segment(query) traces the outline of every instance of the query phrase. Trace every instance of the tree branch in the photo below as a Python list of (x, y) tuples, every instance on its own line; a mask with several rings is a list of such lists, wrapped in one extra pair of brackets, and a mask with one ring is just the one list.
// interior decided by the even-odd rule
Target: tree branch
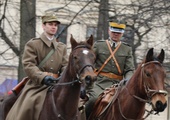
[(61, 32), (56, 36), (57, 40), (65, 30), (73, 23), (74, 19), (78, 16), (80, 12), (84, 10), (92, 1), (93, 0), (89, 1), (79, 12), (78, 11), (71, 21), (66, 27), (61, 30)]
[(2, 28), (0, 26), (0, 30), (2, 35), (2, 39), (4, 39), (4, 40), (13, 51), (18, 57), (20, 52), (18, 48), (19, 47), (16, 47), (6, 35), (6, 34)]

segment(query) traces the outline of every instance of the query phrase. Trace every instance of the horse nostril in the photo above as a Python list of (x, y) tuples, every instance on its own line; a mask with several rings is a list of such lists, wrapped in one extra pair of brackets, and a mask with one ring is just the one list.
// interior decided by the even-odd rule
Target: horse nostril
[(96, 75), (93, 79), (93, 81), (96, 81), (97, 80), (97, 76)]
[(86, 84), (90, 84), (91, 82), (91, 78), (92, 80), (91, 76), (87, 75), (85, 78)]
[(163, 104), (161, 101), (157, 101), (156, 104), (156, 111), (161, 112), (163, 112), (166, 107), (167, 107), (167, 103)]
[(86, 91), (85, 90), (81, 90), (80, 93), (80, 97), (81, 99), (85, 99), (86, 95)]

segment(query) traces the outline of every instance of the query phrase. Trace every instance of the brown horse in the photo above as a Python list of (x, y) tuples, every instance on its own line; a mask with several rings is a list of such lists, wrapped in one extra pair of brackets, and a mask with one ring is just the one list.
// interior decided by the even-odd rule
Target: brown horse
[[(151, 112), (155, 111), (156, 113), (164, 111), (167, 105), (167, 102), (165, 96), (167, 95), (167, 91), (164, 90), (164, 81), (166, 74), (165, 76), (165, 71), (162, 65), (164, 58), (164, 50), (162, 50), (160, 54), (156, 57), (153, 54), (153, 48), (151, 48), (148, 52), (145, 59), (140, 66), (139, 66), (130, 80), (126, 82), (122, 81), (115, 90), (115, 93), (109, 104), (99, 113), (98, 111), (102, 104), (102, 102), (101, 104), (102, 98), (100, 98), (96, 101), (95, 106), (89, 120), (142, 120), (146, 118)], [(145, 110), (145, 104), (148, 103), (152, 105), (152, 109), (148, 115), (144, 116)]]
[[(95, 56), (92, 50), (93, 39), (92, 35), (87, 41), (82, 41), (78, 43), (71, 35), (71, 39), (70, 39), (72, 50), (69, 57), (69, 61), (68, 65), (61, 75), (60, 79), (57, 84), (53, 85), (53, 86), (47, 94), (42, 110), (39, 117), (39, 120), (75, 120), (80, 119), (79, 115), (78, 106), (80, 96), (82, 97), (80, 98), (85, 98), (86, 94), (85, 93), (85, 88), (87, 84), (91, 84), (96, 78), (96, 74), (92, 71), (94, 71), (93, 65), (95, 60)], [(3, 101), (9, 103), (9, 99), (8, 101)], [(2, 120), (5, 118), (1, 119)]]

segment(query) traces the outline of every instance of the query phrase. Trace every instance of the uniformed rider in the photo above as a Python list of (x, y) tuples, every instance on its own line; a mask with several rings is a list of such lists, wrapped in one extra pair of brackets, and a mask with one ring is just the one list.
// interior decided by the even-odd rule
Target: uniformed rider
[(107, 40), (99, 40), (94, 43), (94, 51), (96, 55), (95, 65), (97, 77), (97, 81), (94, 84), (94, 86), (89, 87), (88, 93), (89, 95), (89, 101), (85, 103), (86, 109), (86, 115), (88, 119), (88, 117), (93, 107), (94, 102), (101, 93), (107, 88), (116, 83), (117, 83), (123, 79), (129, 80), (133, 74), (134, 68), (135, 68), (134, 65), (132, 53), (132, 49), (128, 44), (121, 41), (121, 37), (122, 37), (125, 31), (126, 25), (124, 21), (122, 20), (115, 19), (111, 19), (110, 21), (109, 19), (109, 27), (108, 31), (109, 37)]
[[(66, 66), (68, 62), (68, 59), (66, 45), (60, 42), (56, 41), (55, 35), (58, 29), (60, 22), (56, 16), (55, 13), (45, 13), (45, 14), (42, 18), (42, 27), (44, 31), (40, 36), (39, 38), (34, 38), (30, 40), (26, 43), (23, 55), (22, 61), (24, 69), (29, 79), (24, 88), (21, 94), (9, 112), (7, 116), (6, 120), (38, 120), (46, 95), (47, 92), (49, 87), (50, 83), (52, 83), (57, 79), (55, 79), (58, 75), (59, 72), (63, 70)], [(43, 63), (41, 62), (45, 59), (43, 58), (48, 58)], [(48, 54), (52, 51), (53, 51), (52, 54)]]

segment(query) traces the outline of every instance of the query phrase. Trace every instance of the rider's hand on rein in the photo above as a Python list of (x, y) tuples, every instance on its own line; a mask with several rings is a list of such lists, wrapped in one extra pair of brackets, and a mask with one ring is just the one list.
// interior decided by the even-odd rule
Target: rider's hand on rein
[(50, 76), (45, 76), (42, 82), (42, 84), (48, 85), (48, 86), (52, 84), (50, 83), (56, 83), (57, 81), (54, 77)]

